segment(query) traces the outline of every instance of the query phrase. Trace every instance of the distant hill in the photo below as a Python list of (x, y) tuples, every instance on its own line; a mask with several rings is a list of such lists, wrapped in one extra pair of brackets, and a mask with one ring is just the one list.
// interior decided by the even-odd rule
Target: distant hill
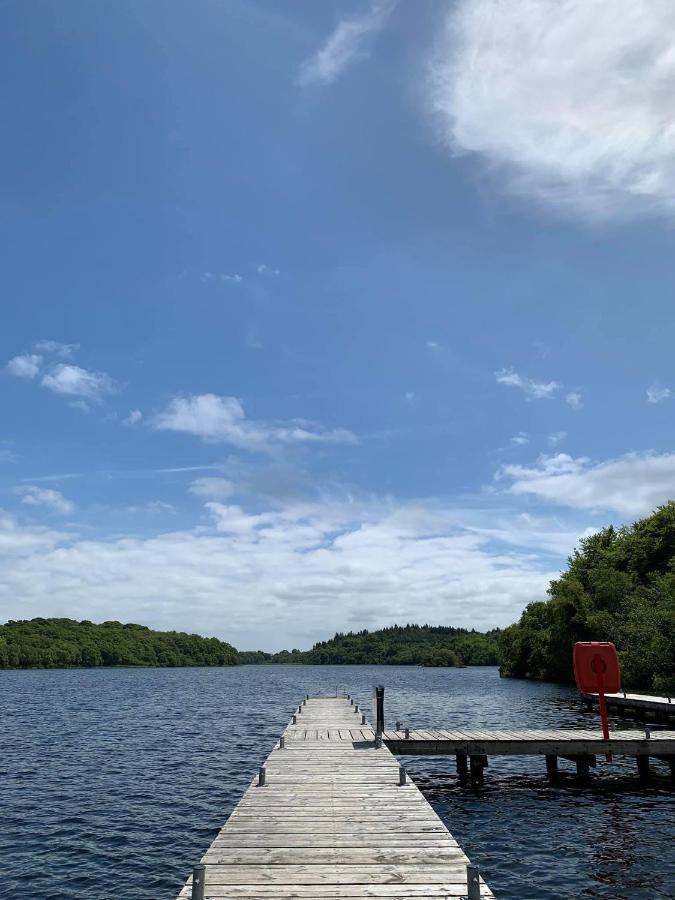
[(217, 666), (234, 665), (238, 662), (237, 651), (229, 644), (217, 639), (179, 632), (160, 632), (135, 624), (123, 624), (113, 621), (96, 624), (86, 620), (80, 622), (65, 618), (36, 618), (32, 620), (10, 621), (0, 627), (0, 668), (33, 668), (119, 666)]
[(309, 651), (291, 650), (272, 654), (259, 651), (244, 651), (239, 653), (240, 662), (249, 664), (272, 663), (336, 665), (341, 664), (377, 664), (443, 666), (472, 665), (498, 665), (498, 645), (499, 629), (484, 633), (446, 626), (413, 625), (395, 626), (373, 631), (363, 630), (358, 632), (338, 633), (331, 639), (317, 643)]
[(585, 539), (570, 558), (567, 570), (560, 578), (551, 582), (548, 601), (531, 603), (524, 611), (518, 623), (505, 629), (501, 635), (502, 675), (561, 681), (573, 681), (572, 650), (575, 641), (614, 641), (620, 657), (623, 685), (661, 692), (675, 692), (675, 502), (670, 501), (650, 516), (623, 528), (608, 527)]

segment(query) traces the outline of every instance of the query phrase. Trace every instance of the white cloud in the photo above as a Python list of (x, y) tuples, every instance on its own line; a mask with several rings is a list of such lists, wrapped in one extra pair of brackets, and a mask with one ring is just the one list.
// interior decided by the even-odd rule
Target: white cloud
[(243, 282), (243, 276), (237, 273), (220, 273), (220, 274), (209, 272), (205, 272), (202, 276), (202, 281), (206, 281), (219, 280), (226, 283), (239, 284)]
[(261, 274), (273, 276), (279, 276), (281, 273), (279, 269), (270, 267), (265, 264), (261, 264), (257, 266), (257, 273)]
[(112, 618), (223, 636), (240, 647), (306, 646), (339, 630), (418, 621), (485, 627), (512, 622), (527, 602), (544, 598), (549, 579), (557, 574), (547, 555), (514, 548), (548, 533), (551, 525), (521, 521), (510, 524), (487, 515), (488, 531), (468, 530), (456, 524), (457, 513), (418, 504), (324, 502), (248, 512), (240, 507), (208, 504), (216, 527), (161, 533), (149, 538), (126, 537), (108, 540), (87, 540), (19, 526), (9, 518), (0, 520), (0, 550), (6, 550), (0, 583), (0, 614), (5, 618), (28, 618), (38, 615), (67, 615), (101, 621)]
[(407, 391), (404, 395), (405, 400), (409, 406), (414, 407), (417, 401), (416, 393), (413, 391)]
[(16, 356), (7, 362), (6, 369), (9, 374), (19, 377), (29, 379), (34, 379), (39, 373), (43, 360), (42, 356), (34, 354), (25, 354)]
[(395, 0), (373, 0), (368, 11), (364, 14), (345, 19), (340, 22), (324, 44), (315, 54), (303, 63), (297, 81), (300, 86), (327, 85), (334, 83), (351, 63), (367, 54), (369, 40), (385, 25), (396, 4)]
[(566, 439), (567, 435), (566, 431), (557, 431), (549, 434), (547, 438), (547, 442), (550, 447), (554, 447)]
[(67, 344), (51, 340), (40, 340), (35, 345), (35, 349), (45, 354), (59, 356), (63, 358), (72, 358), (73, 354), (79, 349), (80, 344)]
[(211, 500), (220, 500), (225, 499), (234, 493), (234, 486), (232, 481), (221, 477), (205, 477), (199, 478), (192, 482), (189, 489), (191, 493), (199, 497)]
[(573, 391), (567, 393), (565, 397), (565, 401), (572, 409), (577, 410), (583, 408), (583, 401), (581, 393), (577, 391)]
[(88, 371), (78, 366), (67, 364), (58, 364), (42, 378), (42, 385), (52, 391), (59, 394), (96, 402), (100, 401), (105, 394), (114, 392), (115, 385), (112, 379), (105, 373)]
[(137, 424), (142, 420), (143, 416), (142, 412), (138, 408), (130, 411), (128, 415), (122, 420), (122, 424), (128, 426), (133, 426)]
[(459, 0), (448, 14), (431, 68), (431, 104), (438, 117), (444, 139), (453, 151), (479, 154), (495, 170), (504, 174), (510, 190), (595, 218), (646, 210), (672, 213), (675, 209), (675, 119), (672, 98), (675, 88), (675, 7), (671, 0), (547, 0)]
[(637, 516), (647, 514), (660, 505), (675, 497), (675, 454), (631, 453), (617, 459), (595, 463), (584, 457), (574, 458), (567, 454), (540, 457), (536, 464), (531, 466), (505, 465), (498, 471), (497, 480), (510, 480), (509, 493), (516, 495), (533, 495), (545, 501), (585, 510), (612, 510), (624, 516)]
[[(20, 561), (22, 557), (31, 557), (35, 553), (53, 550), (62, 542), (67, 540), (69, 536), (64, 533), (57, 532), (42, 526), (28, 526), (20, 524), (14, 517), (0, 509), (0, 562), (5, 561), (9, 558), (15, 563)], [(0, 600), (0, 607), (4, 606), (7, 612), (11, 611), (11, 598), (5, 593), (4, 603)], [(4, 595), (0, 578), (0, 598)], [(20, 611), (14, 606), (15, 612)], [(8, 614), (4, 618), (12, 617)]]
[(648, 402), (652, 404), (658, 404), (672, 398), (675, 394), (672, 390), (656, 381), (647, 389), (646, 393)]
[(56, 490), (35, 485), (21, 485), (15, 489), (15, 493), (20, 497), (23, 504), (34, 506), (43, 506), (48, 508), (55, 512), (63, 514), (69, 514), (73, 512), (75, 508), (74, 504), (69, 500), (60, 492)]
[(268, 452), (276, 446), (317, 442), (354, 443), (356, 439), (352, 433), (343, 429), (328, 431), (304, 422), (293, 422), (282, 424), (247, 419), (242, 402), (234, 397), (206, 394), (184, 397), (175, 397), (165, 410), (153, 417), (152, 424), (155, 429), (182, 432), (194, 435), (208, 441), (224, 443), (251, 451)]
[(519, 446), (523, 446), (529, 443), (529, 438), (527, 434), (521, 431), (517, 434), (511, 438), (511, 443)]
[(494, 373), (498, 383), (520, 389), (524, 392), (528, 400), (539, 399), (548, 399), (552, 398), (561, 386), (555, 381), (545, 382), (537, 382), (529, 378), (520, 375), (511, 368), (505, 368)]

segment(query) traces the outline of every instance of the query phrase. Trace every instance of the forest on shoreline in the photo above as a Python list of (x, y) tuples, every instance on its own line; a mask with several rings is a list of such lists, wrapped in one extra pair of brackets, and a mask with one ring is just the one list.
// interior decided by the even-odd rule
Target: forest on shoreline
[(375, 664), (438, 666), (500, 665), (501, 675), (572, 683), (572, 650), (575, 640), (602, 640), (615, 642), (621, 661), (624, 687), (675, 693), (675, 502), (670, 502), (648, 517), (621, 529), (610, 526), (582, 540), (569, 560), (567, 570), (549, 586), (549, 599), (529, 604), (518, 622), (505, 629), (482, 632), (449, 626), (397, 625), (373, 631), (341, 633), (304, 651), (296, 649), (272, 653), (261, 651), (239, 651), (222, 640), (177, 632), (161, 632), (136, 624), (79, 622), (65, 618), (12, 621), (0, 626), (0, 668), (31, 668), (121, 666), (218, 666), (244, 664), (311, 664), (320, 665)]
[(528, 605), (518, 622), (504, 630), (500, 638), (501, 674), (508, 677), (520, 677), (563, 682), (573, 682), (572, 649), (576, 641), (610, 641), (615, 644), (620, 658), (623, 686), (663, 693), (675, 692), (675, 502), (671, 501), (646, 518), (623, 528), (608, 527), (584, 539), (569, 559), (567, 570), (549, 585), (549, 600)]
[(330, 665), (356, 664), (417, 665), (434, 667), (472, 665), (497, 665), (499, 661), (499, 629), (484, 633), (450, 626), (409, 625), (396, 625), (374, 631), (363, 630), (358, 632), (338, 633), (331, 639), (316, 643), (310, 650), (302, 651), (296, 649), (272, 654), (261, 651), (244, 651), (239, 654), (241, 662), (249, 664), (307, 664)]
[(238, 663), (237, 651), (229, 644), (217, 639), (179, 632), (158, 632), (138, 624), (124, 624), (114, 621), (95, 624), (86, 620), (80, 622), (65, 618), (37, 618), (25, 621), (12, 621), (0, 626), (0, 668), (52, 668), (130, 666), (215, 666), (234, 665)]

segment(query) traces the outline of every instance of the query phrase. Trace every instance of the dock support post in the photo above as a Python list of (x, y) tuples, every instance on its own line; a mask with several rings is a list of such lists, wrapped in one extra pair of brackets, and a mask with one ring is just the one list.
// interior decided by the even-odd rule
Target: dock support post
[(400, 731), (402, 727), (402, 723), (399, 721), (397, 721), (396, 724), (395, 729), (397, 732)]
[(361, 720), (361, 724), (364, 725), (366, 724), (366, 715), (364, 714), (362, 714)]
[(636, 759), (639, 778), (643, 783), (649, 780), (650, 776), (649, 755), (638, 755)]
[(406, 740), (408, 740), (410, 737), (410, 730), (407, 726), (405, 729), (405, 733), (404, 735)]
[(467, 882), (467, 900), (480, 900), (480, 879), (479, 868), (477, 865), (467, 864), (466, 868)]
[(266, 770), (264, 766), (261, 766), (259, 769), (258, 786), (265, 786), (266, 780)]
[(590, 777), (590, 765), (588, 757), (584, 756), (579, 756), (575, 758), (577, 778), (582, 781), (587, 781)]
[(406, 771), (404, 767), (399, 767), (399, 786), (405, 786), (407, 779), (407, 775)]
[(473, 785), (482, 785), (484, 782), (484, 769), (487, 765), (487, 755), (469, 755), (471, 779)]
[(279, 741), (279, 749), (285, 749), (285, 736), (281, 734)]
[(358, 704), (355, 704), (354, 711), (356, 713), (360, 712), (359, 711), (359, 707)]
[(191, 896), (192, 900), (204, 900), (205, 894), (205, 874), (206, 866), (203, 864), (198, 864), (193, 867), (193, 872), (192, 891)]
[(546, 767), (547, 775), (549, 779), (553, 780), (557, 779), (558, 775), (558, 760), (557, 755), (547, 754), (545, 758), (546, 760)]
[(468, 764), (466, 751), (457, 751), (455, 755), (456, 759), (456, 769), (461, 780), (466, 779), (468, 772)]
[(297, 724), (297, 717), (298, 716), (294, 715), (292, 717), (292, 724), (295, 725)]

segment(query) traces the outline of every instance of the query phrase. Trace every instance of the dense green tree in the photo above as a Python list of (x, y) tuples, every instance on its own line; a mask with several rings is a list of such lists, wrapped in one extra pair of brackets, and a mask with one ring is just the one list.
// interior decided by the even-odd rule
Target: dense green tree
[(337, 633), (332, 639), (316, 643), (312, 649), (304, 652), (295, 649), (291, 652), (285, 650), (275, 654), (269, 654), (258, 651), (248, 651), (239, 654), (239, 661), (249, 663), (274, 663), (289, 664), (296, 663), (329, 665), (352, 664), (379, 664), (441, 666), (470, 665), (496, 665), (498, 661), (498, 631), (484, 633), (446, 626), (410, 625), (395, 626), (371, 632), (364, 630), (358, 632)]
[(208, 638), (177, 632), (159, 632), (140, 625), (109, 621), (98, 625), (86, 620), (81, 622), (63, 618), (57, 619), (38, 618), (28, 621), (12, 621), (0, 626), (0, 668), (40, 668), (94, 666), (212, 666), (233, 665), (238, 662), (236, 650), (230, 645), (214, 638)]
[(573, 681), (572, 650), (575, 642), (581, 640), (606, 640), (615, 643), (620, 656), (624, 686), (662, 691), (675, 691), (675, 502), (670, 502), (650, 516), (632, 525), (618, 529), (611, 526), (581, 541), (580, 548), (570, 557), (567, 570), (550, 585), (548, 601), (529, 604), (519, 622), (504, 630), (500, 639), (503, 675), (563, 681)]

